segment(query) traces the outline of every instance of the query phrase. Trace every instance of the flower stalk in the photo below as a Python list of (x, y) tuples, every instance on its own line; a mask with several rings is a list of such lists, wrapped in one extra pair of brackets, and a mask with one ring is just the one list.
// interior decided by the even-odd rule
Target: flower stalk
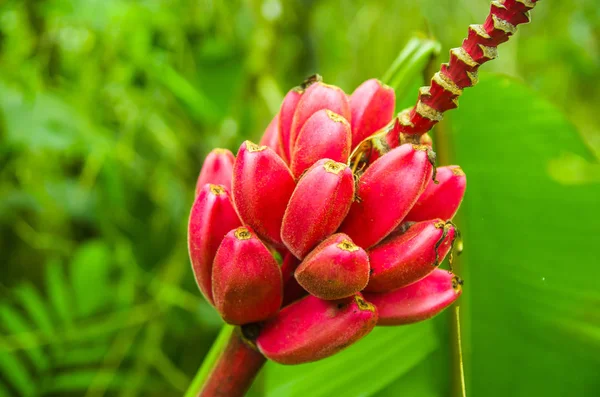
[(266, 358), (249, 344), (242, 335), (239, 328), (235, 328), (230, 334), (224, 349), (215, 362), (213, 367), (198, 393), (197, 397), (233, 397), (244, 396), (246, 392), (250, 387), (254, 379), (266, 361)]
[(234, 330), (233, 326), (226, 324), (224, 324), (211, 346), (202, 363), (183, 397), (196, 397), (206, 382), (216, 363), (228, 342)]
[[(492, 1), (490, 12), (483, 25), (469, 25), (469, 32), (461, 47), (451, 49), (449, 63), (442, 64), (441, 70), (434, 75), (431, 81), (431, 85), (420, 89), (416, 105), (401, 112), (397, 119), (397, 128), (393, 131), (410, 136), (419, 137), (432, 129), (435, 124), (442, 120), (445, 111), (458, 107), (458, 98), (462, 93), (463, 89), (474, 86), (478, 81), (477, 73), (481, 65), (497, 57), (497, 49), (498, 45), (507, 41), (516, 31), (517, 25), (530, 22), (529, 11), (534, 8), (538, 0), (506, 0), (502, 1)], [(418, 143), (418, 139), (413, 139), (413, 143)]]

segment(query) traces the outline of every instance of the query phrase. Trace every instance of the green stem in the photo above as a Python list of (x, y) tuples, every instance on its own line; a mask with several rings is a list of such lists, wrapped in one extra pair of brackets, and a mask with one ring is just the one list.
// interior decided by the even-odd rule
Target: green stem
[(216, 364), (218, 359), (225, 348), (234, 330), (233, 326), (225, 324), (221, 329), (221, 330), (214, 342), (184, 396), (185, 397), (196, 397), (206, 381), (210, 373)]

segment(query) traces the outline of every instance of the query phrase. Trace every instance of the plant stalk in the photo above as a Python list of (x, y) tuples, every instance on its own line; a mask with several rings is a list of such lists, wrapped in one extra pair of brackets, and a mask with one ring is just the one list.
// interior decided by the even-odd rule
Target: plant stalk
[[(443, 64), (439, 72), (435, 73), (430, 86), (420, 88), (417, 102), (414, 107), (402, 111), (397, 117), (399, 133), (416, 137), (413, 142), (418, 143), (418, 137), (432, 129), (435, 124), (442, 120), (443, 113), (458, 106), (458, 100), (464, 89), (475, 85), (478, 80), (477, 73), (481, 65), (497, 57), (497, 47), (508, 40), (516, 31), (517, 25), (530, 22), (530, 12), (539, 0), (505, 0), (492, 2), (490, 12), (484, 23), (479, 25), (470, 25), (468, 36), (463, 42), (461, 47), (451, 49), (449, 63)], [(392, 132), (397, 135), (397, 130)]]
[(250, 387), (254, 379), (266, 361), (265, 357), (245, 342), (238, 327), (230, 335), (228, 341), (198, 393), (197, 397), (243, 397)]

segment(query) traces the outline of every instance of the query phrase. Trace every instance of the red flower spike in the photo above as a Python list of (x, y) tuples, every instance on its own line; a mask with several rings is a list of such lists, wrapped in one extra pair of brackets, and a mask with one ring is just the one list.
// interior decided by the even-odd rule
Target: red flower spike
[(350, 103), (352, 123), (352, 148), (354, 148), (366, 138), (370, 136), (388, 124), (394, 116), (395, 110), (395, 93), (392, 88), (383, 84), (378, 79), (370, 79), (361, 84), (353, 93), (350, 97)]
[(351, 115), (350, 108), (347, 96), (341, 88), (320, 82), (316, 82), (308, 87), (298, 103), (292, 124), (290, 135), (290, 143), (291, 153), (293, 153), (295, 145), (301, 129), (309, 118), (318, 111), (324, 109), (328, 109), (344, 118), (351, 123)]
[(226, 234), (232, 229), (242, 225), (231, 201), (229, 194), (223, 186), (217, 185), (205, 184), (199, 192), (192, 207), (189, 219), (188, 230), (188, 248), (194, 274), (200, 290), (206, 299), (213, 305), (212, 286), (211, 277), (214, 257), (221, 242)]
[(529, 10), (534, 8), (537, 0), (505, 0), (501, 1), (493, 1), (488, 16), (482, 25), (470, 25), (468, 35), (460, 47), (451, 49), (449, 62), (442, 64), (440, 71), (434, 74), (430, 86), (420, 88), (416, 105), (402, 113), (399, 118), (401, 132), (408, 135), (413, 134), (420, 135), (432, 129), (435, 124), (442, 120), (443, 113), (458, 106), (458, 99), (462, 94), (464, 88), (471, 87), (478, 82), (478, 70), (481, 65), (497, 57), (498, 53), (497, 47), (515, 33), (517, 25), (529, 22)]
[(303, 288), (316, 297), (327, 300), (333, 300), (345, 298), (353, 295), (365, 288), (369, 280), (369, 258), (366, 252), (351, 241), (347, 235), (340, 233), (331, 236), (321, 243), (309, 254), (295, 271), (295, 278)]
[(307, 169), (320, 159), (325, 158), (345, 163), (350, 153), (351, 137), (350, 125), (346, 119), (328, 109), (323, 109), (316, 112), (309, 118), (301, 129), (299, 134), (292, 154), (291, 169), (294, 176), (298, 177)]
[(436, 315), (456, 301), (462, 292), (462, 281), (456, 276), (446, 270), (435, 269), (429, 276), (413, 284), (391, 292), (383, 293), (365, 293), (365, 299), (367, 299), (377, 307), (379, 314), (378, 325), (400, 325), (413, 323), (428, 319)]
[(272, 243), (281, 246), (280, 230), (284, 213), (295, 186), (295, 181), (290, 171), (282, 159), (271, 149), (265, 146), (259, 146), (247, 140), (240, 146), (234, 166), (232, 186), (233, 200), (243, 222), (252, 227), (259, 236)]
[(462, 169), (458, 166), (447, 166), (437, 168), (436, 180), (440, 183), (429, 182), (425, 190), (421, 195), (411, 210), (406, 216), (405, 221), (420, 221), (429, 219), (440, 218), (444, 220), (451, 220), (458, 210), (462, 201), (466, 188), (466, 176)]
[(272, 120), (267, 127), (260, 141), (259, 146), (266, 146), (270, 148), (274, 151), (281, 157), (282, 157), (281, 147), (279, 141), (279, 132), (278, 128), (279, 122), (279, 114), (277, 114)]
[(224, 185), (227, 189), (231, 189), (232, 172), (235, 158), (231, 151), (226, 149), (214, 148), (207, 156), (204, 162), (197, 180), (196, 189), (196, 197), (205, 184)]
[(281, 237), (288, 250), (298, 258), (302, 259), (315, 246), (328, 236), (337, 230), (349, 210), (354, 198), (354, 180), (352, 172), (346, 164), (327, 159), (321, 159), (311, 167), (299, 181), (286, 209), (281, 230)]
[(256, 344), (260, 352), (268, 358), (282, 364), (298, 364), (315, 361), (332, 355), (362, 338), (372, 330), (377, 321), (377, 311), (375, 307), (363, 299), (362, 295), (358, 294), (352, 297), (341, 300), (326, 301), (312, 296), (308, 296), (282, 309), (276, 317), (266, 323), (256, 340)]
[(389, 237), (369, 251), (369, 256), (371, 264), (371, 274), (369, 283), (365, 290), (371, 292), (382, 292), (391, 291), (411, 284), (423, 278), (432, 272), (443, 260), (451, 248), (456, 232), (454, 226), (438, 219), (415, 223), (405, 232), (401, 234), (395, 234)]
[(281, 153), (281, 157), (289, 164), (291, 160), (291, 131), (293, 118), (299, 101), (304, 91), (301, 88), (297, 87), (288, 92), (284, 99), (280, 110), (279, 125), (279, 141), (280, 149), (277, 153)]
[(229, 232), (223, 240), (215, 256), (212, 275), (212, 285), (215, 306), (225, 321), (230, 324), (239, 325), (266, 320), (276, 314), (281, 306), (283, 289), (281, 272), (279, 266), (267, 248), (249, 228), (240, 227)]
[(406, 144), (390, 151), (370, 165), (360, 179), (357, 191), (358, 200), (354, 202), (344, 222), (339, 231), (349, 235), (356, 244), (366, 249), (371, 247), (383, 239), (397, 227), (412, 207), (426, 186), (426, 181), (431, 179), (432, 167), (429, 159), (430, 153), (429, 147)]

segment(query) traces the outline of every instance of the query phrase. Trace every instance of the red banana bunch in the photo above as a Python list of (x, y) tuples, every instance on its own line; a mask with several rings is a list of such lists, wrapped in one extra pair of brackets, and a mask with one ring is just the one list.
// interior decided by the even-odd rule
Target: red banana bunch
[[(321, 359), (336, 353), (369, 333), (375, 325), (398, 325), (429, 319), (454, 302), (461, 293), (460, 280), (451, 273), (437, 268), (450, 251), (458, 232), (451, 220), (461, 203), (466, 187), (465, 173), (457, 166), (434, 168), (431, 144), (426, 135), (418, 143), (403, 143), (401, 136), (380, 142), (369, 138), (384, 133), (388, 138), (395, 128), (395, 92), (375, 79), (366, 81), (348, 96), (340, 88), (325, 84), (317, 75), (287, 94), (279, 112), (270, 124), (258, 145), (248, 141), (241, 144), (236, 156), (224, 149), (215, 149), (208, 155), (198, 179), (197, 195), (190, 214), (188, 244), (193, 270), (201, 292), (229, 324), (254, 327), (254, 345), (267, 358), (285, 364), (297, 364)], [(375, 141), (386, 145), (373, 147)], [(280, 265), (276, 258), (284, 258)]]

